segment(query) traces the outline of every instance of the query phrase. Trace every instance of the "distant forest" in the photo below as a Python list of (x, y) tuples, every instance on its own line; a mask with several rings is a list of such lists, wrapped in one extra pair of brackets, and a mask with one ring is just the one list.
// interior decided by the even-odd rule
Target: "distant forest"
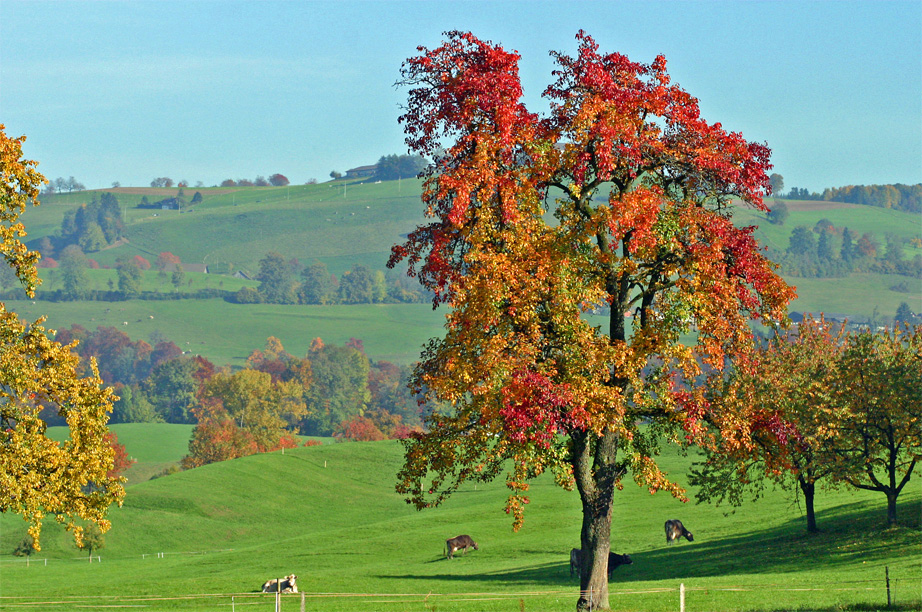
[(917, 213), (922, 212), (922, 184), (907, 185), (901, 184), (889, 184), (885, 185), (853, 185), (842, 187), (825, 189), (822, 194), (810, 193), (805, 189), (795, 187), (783, 197), (790, 199), (832, 201), (858, 204), (892, 209)]

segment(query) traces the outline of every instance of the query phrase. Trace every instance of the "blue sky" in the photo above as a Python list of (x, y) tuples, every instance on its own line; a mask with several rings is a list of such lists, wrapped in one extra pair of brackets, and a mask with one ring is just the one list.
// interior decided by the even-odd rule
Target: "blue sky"
[(849, 184), (922, 183), (922, 3), (915, 1), (802, 2), (580, 2), (266, 1), (48, 2), (0, 1), (0, 120), (9, 135), (27, 134), (26, 152), (49, 178), (72, 176), (89, 187), (145, 186), (160, 175), (213, 185), (227, 178), (248, 178), (280, 172), (296, 183), (327, 180), (330, 172), (375, 162), (381, 155), (407, 152), (397, 120), (406, 92), (394, 86), (401, 62), (420, 46), (437, 47), (445, 30), (460, 29), (519, 51), (527, 104), (533, 111), (544, 108), (540, 95), (554, 69), (548, 51), (575, 52), (575, 32), (585, 28), (605, 51), (618, 51), (645, 63), (664, 53), (673, 79), (700, 100), (704, 118), (772, 147), (775, 170), (785, 177), (785, 184), (815, 190)]

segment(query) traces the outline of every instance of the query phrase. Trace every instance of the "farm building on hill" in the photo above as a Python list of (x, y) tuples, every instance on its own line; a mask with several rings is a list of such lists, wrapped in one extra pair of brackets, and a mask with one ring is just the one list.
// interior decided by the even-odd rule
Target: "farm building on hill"
[[(863, 329), (868, 327), (871, 323), (871, 319), (867, 316), (828, 312), (822, 314), (826, 322), (841, 325), (845, 325), (847, 329)], [(798, 325), (809, 317), (815, 320), (819, 320), (820, 313), (796, 312), (790, 312), (789, 317), (794, 325)], [(882, 326), (877, 325), (878, 329), (882, 329)]]
[(374, 175), (377, 169), (377, 164), (369, 165), (348, 169), (346, 172), (345, 178), (360, 178)]
[[(191, 272), (208, 274), (208, 269), (207, 264), (189, 263), (181, 263), (184, 272)], [(168, 263), (164, 265), (164, 271), (170, 273), (176, 270), (176, 264), (172, 263)]]

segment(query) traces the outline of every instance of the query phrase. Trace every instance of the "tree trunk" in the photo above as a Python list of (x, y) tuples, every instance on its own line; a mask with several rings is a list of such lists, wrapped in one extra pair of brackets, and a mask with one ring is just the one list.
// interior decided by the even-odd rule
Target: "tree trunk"
[(815, 483), (807, 481), (801, 477), (797, 477), (804, 496), (807, 518), (807, 531), (810, 533), (819, 533), (816, 521), (814, 505), (815, 493)]
[(897, 523), (897, 500), (899, 492), (894, 490), (886, 491), (887, 495), (887, 518), (888, 526), (895, 526)]
[(616, 479), (623, 474), (616, 464), (618, 438), (615, 434), (607, 433), (600, 438), (581, 432), (572, 436), (572, 458), (575, 479), (582, 503), (583, 517), (580, 538), (581, 545), (580, 582), (581, 591), (576, 610), (605, 610), (609, 608), (608, 573), (613, 497)]

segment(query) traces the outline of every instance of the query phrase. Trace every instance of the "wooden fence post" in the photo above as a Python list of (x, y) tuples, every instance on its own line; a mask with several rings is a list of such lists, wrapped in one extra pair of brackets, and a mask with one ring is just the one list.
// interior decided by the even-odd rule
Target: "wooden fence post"
[(680, 612), (685, 612), (685, 587), (684, 583), (680, 583)]
[(889, 609), (892, 605), (891, 596), (890, 583), (889, 574), (889, 570), (888, 566), (885, 566), (885, 574), (887, 593), (887, 605)]
[(300, 612), (305, 612), (305, 608), (306, 594), (302, 590), (301, 595), (301, 601)]

